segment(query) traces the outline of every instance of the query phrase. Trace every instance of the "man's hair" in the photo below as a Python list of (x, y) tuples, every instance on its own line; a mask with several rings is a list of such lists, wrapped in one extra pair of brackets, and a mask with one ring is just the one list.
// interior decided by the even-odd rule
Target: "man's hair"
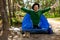
[(39, 8), (39, 4), (35, 2), (32, 7), (33, 11), (34, 10), (34, 6), (37, 5), (38, 5), (38, 10)]

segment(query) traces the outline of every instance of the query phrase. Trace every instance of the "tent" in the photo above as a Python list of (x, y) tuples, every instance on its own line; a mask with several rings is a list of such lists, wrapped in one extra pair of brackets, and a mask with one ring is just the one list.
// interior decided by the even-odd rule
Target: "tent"
[(33, 24), (29, 14), (27, 13), (24, 17), (22, 23), (22, 32), (26, 32), (35, 33), (49, 33), (49, 34), (53, 33), (52, 29), (49, 27), (50, 25), (47, 20), (45, 16), (43, 15), (41, 15), (39, 25), (38, 23), (39, 27), (38, 29), (34, 29), (33, 26)]

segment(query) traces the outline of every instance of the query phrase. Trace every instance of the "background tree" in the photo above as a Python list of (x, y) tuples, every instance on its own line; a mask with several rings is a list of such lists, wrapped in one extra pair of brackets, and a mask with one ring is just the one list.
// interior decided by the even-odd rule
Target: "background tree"
[(10, 25), (12, 25), (12, 19), (11, 21), (12, 15), (12, 10), (11, 12), (12, 9), (11, 4), (11, 0), (7, 0), (8, 4), (7, 7), (8, 5), (9, 15), (9, 20), (10, 18), (9, 22), (10, 20)]

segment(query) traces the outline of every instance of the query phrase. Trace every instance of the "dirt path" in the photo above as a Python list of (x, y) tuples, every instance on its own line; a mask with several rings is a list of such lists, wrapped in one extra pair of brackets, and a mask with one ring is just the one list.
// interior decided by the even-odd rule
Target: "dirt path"
[(60, 34), (60, 18), (49, 18), (48, 21), (51, 25), (54, 32), (54, 33), (59, 34)]

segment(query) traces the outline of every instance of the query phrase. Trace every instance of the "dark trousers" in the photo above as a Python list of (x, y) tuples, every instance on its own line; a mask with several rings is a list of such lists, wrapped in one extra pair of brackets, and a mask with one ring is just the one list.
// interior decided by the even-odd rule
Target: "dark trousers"
[(35, 28), (39, 28), (38, 25), (33, 25), (34, 30)]

